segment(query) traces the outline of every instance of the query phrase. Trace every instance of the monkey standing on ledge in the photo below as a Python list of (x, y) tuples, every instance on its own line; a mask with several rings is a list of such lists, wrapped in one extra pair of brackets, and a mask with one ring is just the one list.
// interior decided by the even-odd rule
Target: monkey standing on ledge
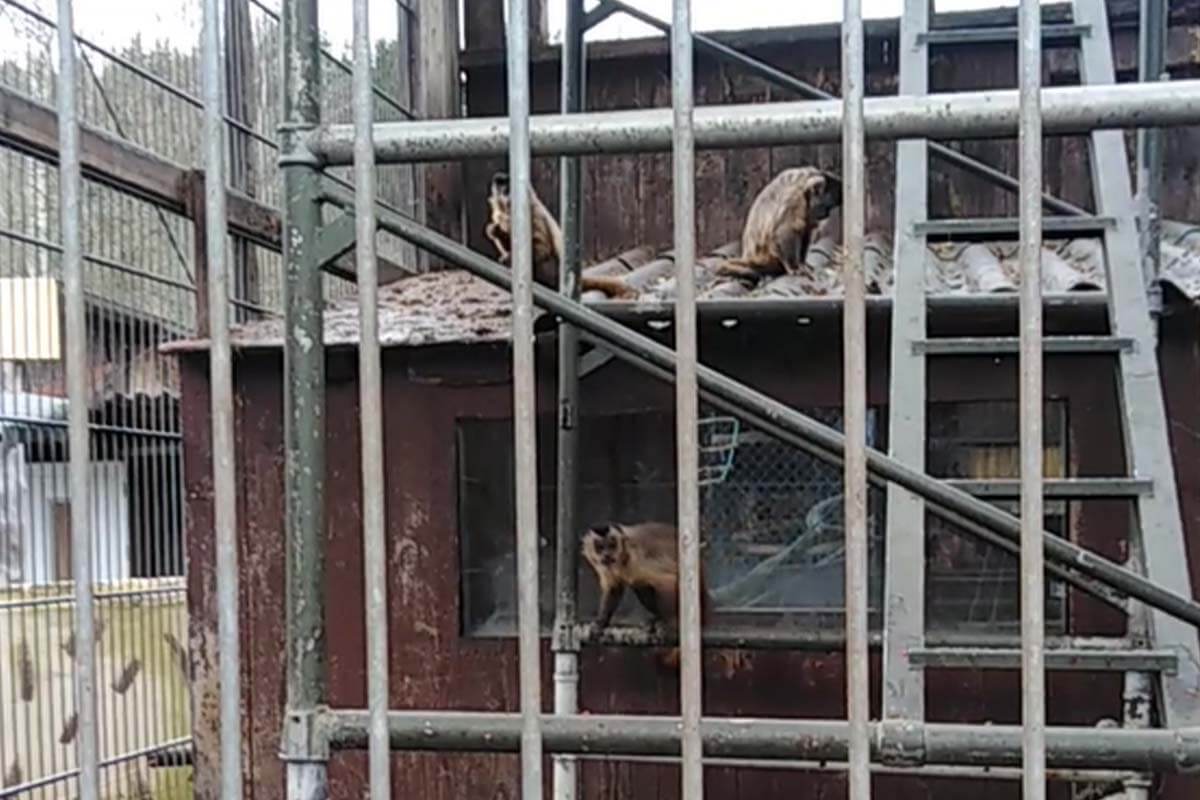
[[(596, 573), (601, 589), (601, 600), (595, 623), (599, 631), (607, 627), (627, 587), (631, 589), (644, 608), (653, 616), (656, 623), (665, 623), (673, 630), (678, 628), (678, 557), (676, 528), (665, 523), (646, 522), (632, 525), (603, 523), (592, 526), (583, 536), (582, 555)], [(700, 576), (701, 602), (701, 625), (711, 614), (711, 599), (705, 583), (703, 565)], [(678, 669), (680, 654), (677, 646), (661, 657), (660, 662), (667, 668)]]
[(724, 261), (717, 269), (717, 274), (747, 282), (752, 288), (764, 278), (792, 273), (804, 267), (813, 234), (821, 221), (828, 217), (842, 202), (840, 181), (812, 166), (803, 166), (783, 170), (758, 193), (749, 211), (743, 231), (740, 257)]
[[(557, 292), (559, 284), (559, 268), (564, 248), (560, 226), (530, 186), (532, 212), (533, 268), (535, 281)], [(497, 249), (499, 263), (509, 267), (511, 254), (511, 200), (508, 174), (499, 171), (493, 176), (488, 199), (489, 219), (484, 233)], [(581, 291), (597, 290), (612, 298), (634, 298), (638, 293), (618, 277), (604, 276), (581, 276)]]

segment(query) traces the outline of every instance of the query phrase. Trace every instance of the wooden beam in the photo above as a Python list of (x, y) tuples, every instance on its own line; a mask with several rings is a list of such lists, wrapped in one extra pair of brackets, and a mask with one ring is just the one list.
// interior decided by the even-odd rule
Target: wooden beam
[[(460, 117), (458, 9), (457, 0), (428, 0), (422, 3), (417, 19), (418, 27), (418, 112), (421, 119), (446, 119)], [(440, 162), (426, 165), (424, 171), (425, 224), (460, 242), (464, 241), (463, 171), (460, 163)], [(422, 255), (422, 268), (444, 268), (445, 263)]]

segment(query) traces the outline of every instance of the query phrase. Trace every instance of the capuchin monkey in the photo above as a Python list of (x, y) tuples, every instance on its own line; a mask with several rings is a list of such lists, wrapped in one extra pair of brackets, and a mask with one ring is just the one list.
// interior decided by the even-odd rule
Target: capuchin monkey
[[(631, 589), (640, 603), (652, 616), (656, 622), (676, 631), (678, 627), (678, 557), (676, 528), (665, 523), (645, 522), (631, 525), (604, 522), (593, 526), (583, 535), (582, 555), (596, 573), (601, 589), (601, 600), (595, 623), (599, 631), (607, 627), (627, 587)], [(701, 625), (711, 614), (711, 599), (704, 580), (704, 571), (701, 565), (700, 581), (701, 593)], [(661, 664), (670, 669), (678, 669), (680, 656), (677, 647), (660, 657)]]
[(811, 165), (783, 170), (758, 193), (750, 209), (743, 230), (740, 256), (723, 262), (717, 269), (717, 274), (737, 279), (753, 287), (766, 278), (795, 272), (804, 267), (813, 235), (820, 222), (828, 217), (842, 202), (841, 182)]
[[(534, 280), (557, 292), (559, 285), (559, 268), (564, 248), (561, 230), (556, 220), (530, 186), (532, 214), (533, 264)], [(489, 220), (485, 228), (485, 234), (495, 247), (501, 264), (511, 267), (511, 206), (509, 176), (503, 172), (497, 172), (492, 179), (488, 200)], [(595, 290), (603, 292), (607, 297), (629, 299), (637, 296), (637, 291), (616, 276), (581, 276), (581, 291)]]

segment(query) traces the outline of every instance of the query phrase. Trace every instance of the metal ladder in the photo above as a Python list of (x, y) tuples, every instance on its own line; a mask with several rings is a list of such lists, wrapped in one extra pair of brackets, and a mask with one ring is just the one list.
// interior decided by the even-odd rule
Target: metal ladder
[[(1156, 340), (1147, 297), (1124, 138), (1121, 130), (1093, 131), (1089, 142), (1096, 216), (1045, 216), (1044, 233), (1074, 232), (1097, 236), (1103, 244), (1110, 334), (1105, 336), (1044, 336), (1045, 353), (1109, 353), (1115, 362), (1128, 476), (1045, 481), (1046, 496), (1065, 499), (1129, 497), (1135, 504), (1130, 533), (1131, 568), (1174, 592), (1191, 597), (1184, 538), (1155, 349)], [(928, 141), (908, 140), (897, 143), (895, 233), (889, 411), (889, 445), (892, 456), (924, 472), (926, 445), (926, 358), (942, 355), (991, 355), (1017, 352), (1016, 338), (927, 338), (925, 275), (931, 255), (926, 242), (931, 235), (979, 237), (1017, 231), (1016, 219), (928, 220)], [(925, 508), (920, 498), (895, 484), (888, 487), (885, 575), (883, 717), (885, 724), (925, 719), (924, 670), (928, 666), (1020, 669), (1020, 648), (950, 648), (927, 646), (925, 622)], [(1196, 631), (1186, 623), (1131, 602), (1127, 635), (1121, 644), (1108, 639), (1103, 649), (1047, 649), (1047, 668), (1121, 671), (1138, 683), (1154, 677), (1160, 723), (1171, 728), (1200, 725), (1200, 661)], [(929, 30), (929, 0), (906, 0), (900, 30), (900, 95), (927, 94), (929, 47), (951, 43), (1016, 40), (1017, 28)], [(1074, 0), (1072, 24), (1042, 26), (1046, 47), (1078, 46), (1081, 81), (1100, 85), (1116, 83), (1105, 0)], [(960, 487), (983, 495), (986, 482), (960, 481)]]

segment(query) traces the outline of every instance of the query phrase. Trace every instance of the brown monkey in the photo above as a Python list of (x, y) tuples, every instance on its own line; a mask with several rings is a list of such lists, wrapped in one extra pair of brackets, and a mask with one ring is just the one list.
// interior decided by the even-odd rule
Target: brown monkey
[[(595, 624), (600, 631), (607, 627), (627, 587), (631, 589), (643, 607), (653, 616), (655, 623), (664, 623), (672, 629), (678, 628), (678, 557), (676, 528), (665, 523), (645, 522), (632, 525), (605, 523), (594, 525), (585, 533), (582, 544), (583, 556), (596, 573), (602, 593)], [(701, 625), (711, 614), (711, 599), (704, 580), (704, 569), (701, 565), (700, 579), (701, 595)], [(661, 664), (674, 670), (679, 664), (679, 651), (677, 646), (661, 658)]]
[(804, 267), (812, 236), (819, 223), (841, 204), (841, 186), (839, 180), (812, 166), (803, 166), (783, 170), (758, 193), (749, 211), (743, 231), (740, 257), (725, 261), (717, 269), (717, 273), (756, 285), (761, 279), (793, 272)]
[[(559, 284), (559, 268), (564, 248), (561, 227), (530, 186), (532, 213), (533, 263), (534, 280), (557, 292)], [(485, 234), (498, 251), (498, 262), (510, 267), (511, 251), (511, 206), (509, 176), (503, 172), (497, 172), (492, 179), (488, 200), (489, 220), (485, 228)], [(607, 276), (581, 276), (581, 291), (597, 290), (609, 297), (620, 298), (636, 297), (637, 292), (617, 277)]]

